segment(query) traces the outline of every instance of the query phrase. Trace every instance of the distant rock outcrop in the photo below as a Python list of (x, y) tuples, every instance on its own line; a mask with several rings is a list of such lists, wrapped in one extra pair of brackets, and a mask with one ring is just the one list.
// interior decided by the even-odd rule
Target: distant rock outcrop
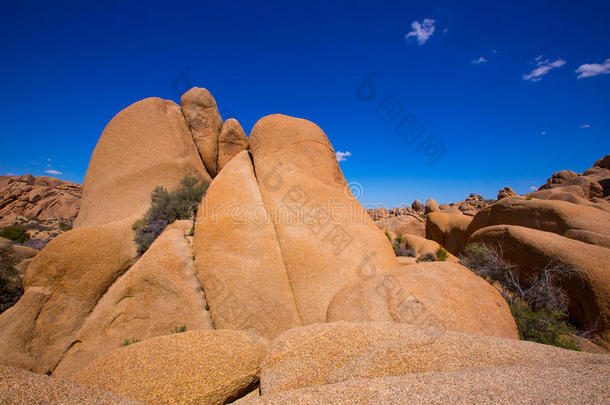
[(23, 176), (0, 176), (0, 227), (18, 224), (30, 225), (39, 225), (31, 233), (35, 233), (43, 228), (59, 231), (59, 222), (70, 226), (79, 212), (81, 196), (81, 185), (46, 176), (36, 177), (29, 175)]

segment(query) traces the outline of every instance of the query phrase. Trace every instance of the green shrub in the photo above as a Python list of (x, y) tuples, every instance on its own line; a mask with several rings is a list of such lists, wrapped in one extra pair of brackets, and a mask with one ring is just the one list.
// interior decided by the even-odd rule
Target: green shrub
[(21, 279), (14, 267), (17, 262), (14, 250), (12, 246), (4, 246), (0, 248), (0, 314), (15, 304), (23, 294)]
[(173, 333), (177, 334), (180, 333), (186, 332), (187, 329), (185, 325), (183, 325), (179, 327), (174, 327), (174, 329)]
[(72, 229), (72, 227), (69, 223), (61, 222), (60, 222), (58, 226), (59, 226), (59, 229), (63, 232), (67, 231)]
[(131, 340), (127, 339), (122, 343), (121, 342), (120, 347), (124, 347), (130, 345), (130, 344), (134, 344), (141, 341), (140, 339), (132, 338)]
[(573, 350), (581, 350), (578, 342), (574, 337), (576, 330), (567, 323), (567, 314), (559, 311), (552, 311), (544, 308), (536, 310), (526, 302), (516, 299), (509, 305), (518, 328), (521, 339), (560, 347)]
[(404, 241), (404, 237), (403, 239), (402, 235), (397, 235), (395, 239), (395, 242), (398, 244), (402, 244)]
[(448, 254), (447, 250), (442, 247), (440, 247), (435, 252), (437, 261), (446, 261), (448, 258)]
[(143, 217), (139, 219), (133, 224), (132, 228), (135, 232), (134, 241), (138, 248), (138, 254), (143, 254), (163, 231), (167, 225), (177, 220), (184, 219), (195, 219), (197, 208), (207, 188), (208, 184), (202, 180), (199, 184), (197, 179), (188, 177), (181, 180), (182, 187), (175, 191), (169, 192), (164, 188), (159, 186), (155, 188), (151, 195), (151, 205)]
[(391, 234), (388, 230), (385, 230), (385, 234), (389, 241), (392, 243), (393, 241)]
[(14, 225), (10, 226), (3, 227), (0, 231), (0, 237), (2, 237), (19, 243), (23, 243), (27, 242), (30, 238), (30, 234), (28, 233), (26, 228), (21, 226)]

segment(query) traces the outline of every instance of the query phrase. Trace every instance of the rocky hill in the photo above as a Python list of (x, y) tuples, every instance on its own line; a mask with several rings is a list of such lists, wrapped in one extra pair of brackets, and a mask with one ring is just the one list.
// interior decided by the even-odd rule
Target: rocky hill
[[(158, 98), (147, 98), (122, 110), (106, 126), (92, 156), (84, 182), (82, 204), (72, 229), (58, 235), (29, 263), (23, 279), (23, 297), (0, 316), (0, 402), (84, 403), (199, 403), (203, 404), (348, 403), (509, 403), (606, 403), (609, 396), (610, 349), (610, 216), (603, 197), (593, 196), (586, 204), (528, 196), (507, 196), (494, 203), (473, 195), (457, 205), (440, 206), (432, 200), (392, 212), (376, 211), (377, 225), (351, 193), (332, 146), (322, 129), (310, 121), (278, 114), (261, 117), (247, 137), (236, 120), (222, 120), (213, 96), (205, 89), (195, 87), (183, 95), (180, 105)], [(185, 186), (199, 180), (210, 184), (197, 210), (184, 216)], [(389, 218), (410, 218), (418, 224), (384, 232), (378, 223)], [(140, 249), (141, 232), (155, 233), (147, 250)]]
[(29, 175), (22, 176), (0, 176), (0, 227), (15, 225), (22, 225), (29, 229), (32, 237), (44, 239), (51, 237), (71, 226), (79, 211), (82, 191), (79, 184), (69, 182), (46, 176), (36, 177)]

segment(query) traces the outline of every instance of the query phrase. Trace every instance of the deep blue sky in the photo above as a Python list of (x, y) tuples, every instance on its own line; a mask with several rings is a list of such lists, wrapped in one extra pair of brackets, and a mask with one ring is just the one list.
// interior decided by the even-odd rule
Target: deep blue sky
[[(184, 90), (188, 83), (211, 90), (225, 119), (234, 115), (248, 133), (258, 118), (271, 113), (283, 113), (313, 120), (325, 131), (337, 151), (352, 152), (341, 165), (347, 179), (363, 185), (362, 203), (392, 206), (434, 196), (439, 203), (463, 200), (471, 191), (495, 198), (497, 190), (508, 185), (523, 194), (560, 169), (584, 170), (610, 151), (610, 73), (579, 79), (576, 70), (583, 64), (603, 64), (610, 56), (610, 1), (440, 2), (331, 2), (310, 0), (306, 2), (127, 2), (2, 2), (0, 8), (0, 173), (43, 175), (46, 169), (62, 172), (59, 178), (82, 183), (90, 155), (106, 123), (121, 109), (150, 95), (180, 101), (174, 89)], [(386, 123), (375, 110), (390, 95), (403, 106), (403, 116), (414, 115), (427, 129), (421, 140), (431, 133), (448, 149), (432, 167), (423, 153), (406, 144), (394, 131), (397, 122)], [(421, 45), (415, 36), (405, 37), (414, 22), (426, 19), (434, 20), (435, 32)], [(365, 103), (357, 97), (357, 87), (372, 73), (377, 98)], [(557, 65), (535, 81), (522, 78), (537, 67)], [(470, 63), (483, 56), (488, 62)]]

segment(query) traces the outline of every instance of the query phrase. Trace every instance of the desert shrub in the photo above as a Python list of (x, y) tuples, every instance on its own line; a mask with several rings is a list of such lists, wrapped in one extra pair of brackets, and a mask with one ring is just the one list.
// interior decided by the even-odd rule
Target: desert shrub
[(385, 234), (389, 241), (392, 243), (393, 241), (391, 234), (388, 230), (385, 230)]
[(437, 261), (446, 261), (448, 258), (448, 254), (447, 250), (442, 247), (440, 247), (435, 252)]
[(416, 257), (417, 254), (415, 250), (411, 248), (404, 248), (397, 246), (399, 247), (394, 247), (394, 251), (396, 256), (411, 257)]
[(14, 267), (17, 262), (14, 253), (14, 249), (10, 246), (2, 246), (0, 249), (0, 314), (15, 304), (23, 294), (21, 279)]
[(574, 337), (576, 330), (567, 323), (567, 316), (565, 312), (550, 310), (545, 308), (535, 309), (528, 303), (519, 299), (516, 299), (509, 305), (518, 328), (521, 339), (560, 347), (573, 350), (581, 350), (578, 342)]
[(436, 261), (437, 259), (436, 255), (434, 253), (428, 252), (428, 253), (420, 255), (417, 260), (419, 262), (429, 262)]
[(518, 328), (521, 339), (552, 345), (574, 350), (579, 350), (578, 342), (574, 337), (576, 330), (568, 321), (568, 299), (565, 290), (559, 287), (560, 281), (564, 278), (578, 274), (577, 270), (568, 267), (562, 264), (556, 264), (550, 263), (531, 280), (529, 287), (523, 286), (513, 266), (502, 258), (501, 251), (488, 247), (483, 244), (468, 244), (460, 258), (460, 263), (491, 283), (496, 282), (494, 286), (500, 285), (501, 293), (508, 303)]
[(402, 235), (397, 235), (395, 239), (395, 242), (398, 244), (402, 244), (404, 241), (404, 237), (403, 239)]
[(60, 222), (58, 225), (59, 229), (63, 232), (67, 231), (72, 229), (72, 226), (68, 223), (64, 222)]
[(141, 341), (140, 339), (132, 338), (131, 340), (127, 339), (122, 343), (121, 342), (120, 347), (124, 347)]
[(14, 225), (10, 226), (3, 227), (0, 231), (0, 237), (1, 237), (20, 243), (24, 243), (30, 239), (30, 234), (28, 233), (26, 228), (21, 226)]
[(53, 239), (51, 238), (43, 239), (33, 238), (24, 243), (24, 245), (33, 248), (37, 250), (41, 250)]
[(186, 332), (187, 329), (185, 325), (183, 325), (179, 327), (174, 327), (174, 329), (173, 333), (177, 334), (180, 333)]
[(195, 217), (197, 208), (207, 188), (208, 184), (202, 180), (199, 184), (198, 179), (186, 177), (181, 181), (182, 187), (173, 192), (169, 192), (164, 188), (160, 186), (155, 188), (151, 195), (151, 205), (143, 217), (139, 219), (133, 224), (132, 228), (135, 232), (134, 242), (136, 243), (140, 255), (144, 253), (162, 232), (168, 224), (180, 219), (192, 219)]

